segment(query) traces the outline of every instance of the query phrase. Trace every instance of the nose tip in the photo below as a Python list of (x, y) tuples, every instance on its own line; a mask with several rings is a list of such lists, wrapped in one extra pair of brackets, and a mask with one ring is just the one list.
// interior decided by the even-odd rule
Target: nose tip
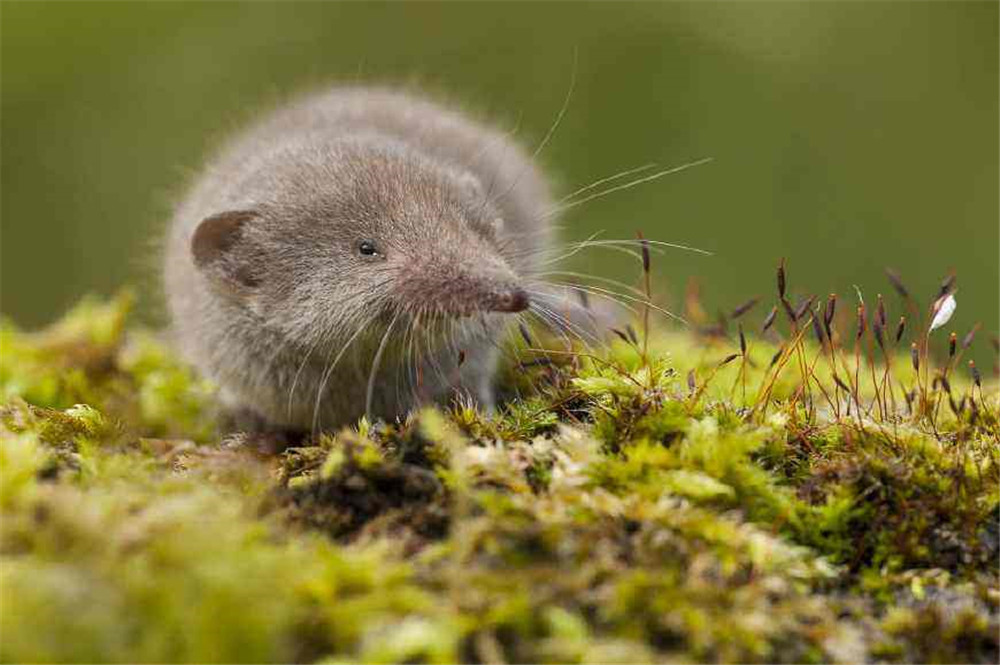
[(514, 288), (501, 292), (497, 297), (496, 302), (495, 311), (515, 313), (523, 311), (529, 307), (529, 299), (528, 294), (522, 289), (518, 288)]

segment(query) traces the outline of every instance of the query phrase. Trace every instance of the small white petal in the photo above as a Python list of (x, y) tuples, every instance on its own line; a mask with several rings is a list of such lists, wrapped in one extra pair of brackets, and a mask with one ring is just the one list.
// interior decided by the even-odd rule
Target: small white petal
[(930, 326), (930, 332), (945, 325), (951, 318), (957, 306), (957, 302), (951, 293), (937, 301), (935, 305), (935, 314)]

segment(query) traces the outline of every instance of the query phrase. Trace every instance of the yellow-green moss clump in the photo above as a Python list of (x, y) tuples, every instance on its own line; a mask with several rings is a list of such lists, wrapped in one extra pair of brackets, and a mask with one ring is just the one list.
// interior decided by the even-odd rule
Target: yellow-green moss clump
[(254, 436), (219, 432), (210, 388), (177, 363), (152, 334), (127, 325), (128, 297), (108, 303), (87, 301), (46, 332), (27, 334), (3, 323), (0, 430), (0, 660), (29, 662), (324, 661), (417, 662), (998, 662), (1000, 542), (998, 395), (995, 383), (962, 378), (951, 362), (941, 382), (919, 347), (920, 381), (905, 356), (889, 375), (876, 358), (869, 365), (816, 330), (824, 344), (806, 340), (811, 313), (793, 316), (786, 335), (727, 342), (720, 333), (651, 336), (647, 342), (630, 327), (611, 348), (587, 353), (555, 343), (547, 353), (518, 348), (522, 365), (507, 382), (521, 396), (490, 417), (462, 405), (419, 413), (403, 424), (367, 424), (271, 454)]

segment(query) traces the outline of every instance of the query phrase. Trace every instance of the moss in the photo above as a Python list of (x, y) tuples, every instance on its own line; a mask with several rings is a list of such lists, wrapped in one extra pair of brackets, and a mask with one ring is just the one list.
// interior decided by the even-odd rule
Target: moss
[[(287, 535), (281, 525), (260, 517), (251, 497), (233, 478), (269, 483), (269, 474), (244, 457), (189, 462), (180, 473), (166, 459), (152, 460), (138, 450), (102, 454), (94, 470), (54, 482), (39, 477), (24, 483), (25, 471), (47, 454), (39, 425), (4, 438), (4, 451), (15, 450), (15, 464), (4, 454), (4, 518), (2, 524), (3, 659), (10, 661), (283, 661), (359, 647), (366, 628), (355, 621), (353, 628), (340, 604), (360, 603), (375, 614), (405, 612), (418, 592), (406, 593), (406, 574), (386, 575), (401, 563), (382, 566), (382, 557), (373, 551), (347, 552), (312, 534)], [(219, 470), (227, 464), (241, 467), (223, 483)], [(318, 603), (328, 604), (329, 617), (308, 610)], [(399, 594), (384, 595), (386, 584), (400, 587)], [(378, 579), (364, 571), (385, 570)]]
[[(997, 662), (1000, 607), (1000, 454), (996, 445), (999, 399), (995, 382), (977, 388), (954, 372), (948, 386), (966, 407), (951, 409), (938, 385), (916, 400), (926, 405), (910, 413), (898, 388), (892, 410), (875, 372), (861, 372), (854, 396), (837, 387), (825, 350), (790, 331), (784, 341), (749, 339), (747, 354), (734, 356), (719, 336), (653, 333), (645, 344), (617, 342), (606, 350), (551, 354), (541, 363), (522, 345), (519, 372), (507, 367), (509, 402), (490, 416), (467, 404), (426, 410), (394, 425), (368, 422), (273, 453), (246, 433), (219, 434), (212, 388), (175, 361), (156, 336), (129, 323), (129, 296), (108, 302), (86, 301), (49, 330), (27, 334), (4, 322), (0, 462), (0, 659), (7, 661), (123, 661), (612, 662), (683, 661), (756, 662)], [(895, 366), (897, 385), (916, 386), (908, 364)]]
[(978, 599), (967, 590), (934, 589), (932, 597), (894, 607), (888, 610), (880, 625), (884, 636), (874, 649), (875, 654), (890, 661), (939, 663), (972, 662), (987, 663), (1000, 646), (1000, 622), (997, 618), (995, 594), (991, 603)]
[(441, 537), (447, 529), (448, 519), (444, 486), (434, 472), (424, 467), (395, 460), (385, 460), (370, 448), (342, 439), (333, 442), (315, 478), (301, 483), (301, 476), (295, 477), (289, 488), (280, 494), (278, 501), (290, 507), (289, 516), (291, 520), (322, 531), (337, 539), (349, 538), (374, 521), (380, 521), (379, 529), (386, 535), (404, 536), (398, 531), (404, 531), (412, 537), (425, 538)]
[(126, 330), (125, 324), (133, 302), (132, 296), (127, 292), (108, 302), (85, 299), (56, 324), (39, 333), (24, 333), (16, 330), (10, 322), (0, 321), (0, 343), (5, 361), (0, 366), (0, 396), (5, 403), (17, 397), (39, 407), (67, 408), (80, 403), (116, 413), (126, 422), (140, 426), (145, 435), (186, 437), (201, 441), (210, 439), (215, 429), (212, 387), (175, 359), (150, 331), (138, 328)]

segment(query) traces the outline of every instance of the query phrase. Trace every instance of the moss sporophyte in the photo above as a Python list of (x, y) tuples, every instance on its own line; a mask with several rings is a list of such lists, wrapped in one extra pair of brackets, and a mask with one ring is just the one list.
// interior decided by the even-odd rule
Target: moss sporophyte
[(795, 298), (783, 265), (776, 302), (753, 321), (756, 299), (719, 321), (707, 321), (695, 296), (687, 300), (685, 332), (667, 332), (641, 315), (606, 347), (589, 348), (533, 329), (509, 345), (501, 382), (507, 400), (491, 415), (464, 401), (424, 409), (397, 423), (371, 422), (300, 440), (276, 453), (257, 434), (226, 431), (211, 387), (178, 362), (153, 333), (131, 322), (129, 295), (109, 301), (86, 300), (53, 326), (32, 334), (2, 323), (0, 486), (0, 659), (7, 661), (173, 662), (177, 661), (560, 662), (998, 662), (1000, 489), (997, 380), (964, 360), (976, 331), (949, 339), (945, 317), (952, 284), (923, 312), (893, 272), (903, 312), (887, 299), (872, 299), (859, 310), (835, 298)]

